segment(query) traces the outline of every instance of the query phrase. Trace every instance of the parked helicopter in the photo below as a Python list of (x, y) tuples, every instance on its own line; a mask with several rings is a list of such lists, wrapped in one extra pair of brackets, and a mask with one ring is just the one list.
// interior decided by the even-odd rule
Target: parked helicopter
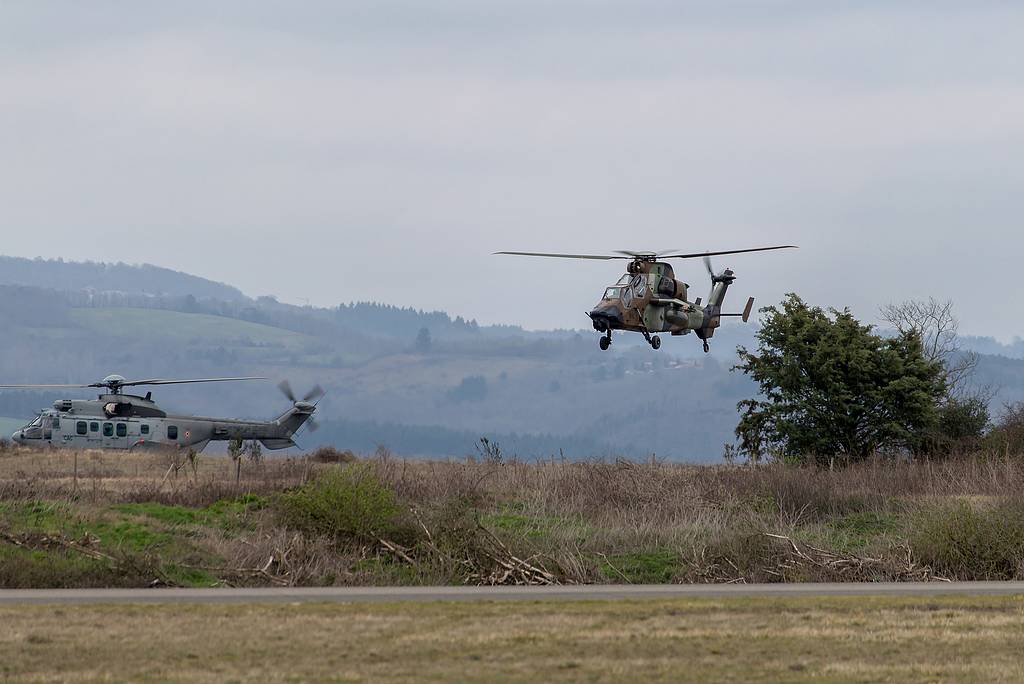
[(191, 416), (169, 415), (155, 404), (149, 391), (143, 397), (122, 392), (128, 387), (257, 380), (267, 379), (258, 377), (212, 378), (180, 380), (152, 379), (130, 381), (119, 375), (110, 375), (99, 382), (83, 385), (0, 385), (0, 388), (71, 389), (98, 388), (107, 390), (95, 400), (62, 399), (55, 401), (52, 409), (45, 409), (30, 423), (13, 434), (12, 440), (20, 445), (80, 449), (151, 450), (186, 448), (202, 451), (210, 441), (243, 440), (258, 440), (267, 448), (273, 450), (295, 446), (293, 436), (306, 422), (313, 431), (317, 425), (311, 420), (324, 391), (317, 385), (299, 400), (295, 397), (287, 381), (280, 382), (279, 387), (292, 403), (292, 407), (275, 420), (263, 422)]
[[(597, 260), (629, 260), (627, 271), (614, 285), (607, 288), (600, 302), (588, 314), (596, 331), (604, 333), (598, 342), (601, 350), (607, 350), (612, 342), (612, 330), (632, 331), (641, 333), (654, 350), (660, 349), (661, 339), (657, 333), (669, 333), (675, 337), (693, 332), (703, 341), (704, 352), (710, 352), (709, 340), (724, 317), (739, 317), (747, 323), (755, 298), (749, 298), (742, 313), (721, 313), (727, 289), (736, 279), (734, 272), (728, 268), (716, 275), (709, 258), (713, 256), (796, 248), (795, 244), (745, 249), (695, 253), (617, 251), (611, 255), (592, 255), (503, 251), (495, 254)], [(691, 303), (687, 298), (689, 285), (676, 279), (671, 264), (661, 260), (702, 258), (712, 281), (712, 289), (703, 307), (699, 297)]]

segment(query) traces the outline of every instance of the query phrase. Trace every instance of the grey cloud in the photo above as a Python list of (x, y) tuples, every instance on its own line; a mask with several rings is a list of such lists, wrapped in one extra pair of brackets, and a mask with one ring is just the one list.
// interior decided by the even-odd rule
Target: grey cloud
[[(164, 3), (144, 8), (117, 3), (7, 5), (0, 13), (0, 140), (7, 161), (0, 171), (4, 250), (14, 254), (152, 262), (235, 283), (248, 292), (321, 303), (371, 298), (534, 327), (585, 325), (581, 313), (616, 274), (606, 265), (518, 261), (488, 256), (495, 249), (727, 248), (780, 241), (801, 243), (800, 253), (736, 258), (740, 290), (768, 303), (792, 289), (821, 304), (849, 305), (868, 318), (879, 305), (904, 295), (956, 297), (968, 332), (1014, 335), (1021, 329), (1003, 300), (978, 301), (966, 284), (984, 282), (1011, 298), (1021, 293), (1007, 256), (1018, 250), (1024, 109), (1022, 10), (1006, 4), (774, 3), (482, 3), (466, 1), (428, 3)], [(700, 264), (683, 268), (694, 286), (704, 287)], [(560, 296), (557, 308), (533, 304), (554, 291)]]

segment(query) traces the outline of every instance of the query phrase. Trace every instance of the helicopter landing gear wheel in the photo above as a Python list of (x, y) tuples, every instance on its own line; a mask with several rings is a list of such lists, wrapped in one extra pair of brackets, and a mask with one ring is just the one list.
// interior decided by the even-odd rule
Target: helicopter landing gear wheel
[(650, 341), (651, 346), (654, 350), (658, 350), (661, 345), (661, 338), (657, 335), (653, 335)]
[(602, 351), (607, 351), (611, 343), (611, 339), (610, 335), (608, 336), (602, 336), (599, 340), (599, 346)]
[(703, 349), (705, 353), (709, 353), (710, 349), (710, 346), (707, 340), (704, 340), (703, 345)]

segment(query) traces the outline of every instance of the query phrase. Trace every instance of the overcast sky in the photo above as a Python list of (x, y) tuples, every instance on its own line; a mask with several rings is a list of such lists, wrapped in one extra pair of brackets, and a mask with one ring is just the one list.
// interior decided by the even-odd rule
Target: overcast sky
[[(615, 249), (713, 250), (793, 242), (800, 251), (719, 259), (738, 272), (735, 307), (751, 294), (765, 305), (794, 290), (816, 304), (846, 306), (868, 320), (888, 301), (927, 296), (955, 299), (966, 333), (1023, 336), (1024, 176), (1024, 4), (975, 2), (735, 3), (434, 0), (430, 2), (54, 2), (13, 0), (0, 7), (0, 254), (154, 263), (237, 285), (249, 294), (324, 305), (371, 299), (533, 327), (586, 327), (584, 313), (620, 273), (619, 264), (490, 256), (499, 249), (600, 252)], [(706, 277), (699, 261), (681, 265), (680, 274), (704, 295)]]

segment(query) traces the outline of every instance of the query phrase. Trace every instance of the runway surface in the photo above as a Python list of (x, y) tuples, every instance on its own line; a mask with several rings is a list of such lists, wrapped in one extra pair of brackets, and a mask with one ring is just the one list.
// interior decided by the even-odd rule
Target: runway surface
[(458, 601), (643, 600), (649, 599), (754, 597), (909, 596), (972, 595), (1024, 595), (1024, 582), (971, 582), (955, 583), (934, 582), (930, 583), (886, 583), (682, 585), (604, 585), (517, 587), (389, 587), (156, 589), (40, 589), (0, 590), (0, 605), (53, 604), (241, 604), (264, 603), (372, 603)]

